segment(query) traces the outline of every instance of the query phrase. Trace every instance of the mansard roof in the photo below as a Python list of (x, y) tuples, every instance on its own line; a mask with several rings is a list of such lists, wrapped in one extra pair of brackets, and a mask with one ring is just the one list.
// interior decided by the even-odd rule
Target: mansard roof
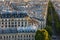
[(0, 14), (0, 18), (23, 18), (29, 15), (26, 14), (28, 13), (18, 12), (14, 11), (16, 12), (1, 12)]

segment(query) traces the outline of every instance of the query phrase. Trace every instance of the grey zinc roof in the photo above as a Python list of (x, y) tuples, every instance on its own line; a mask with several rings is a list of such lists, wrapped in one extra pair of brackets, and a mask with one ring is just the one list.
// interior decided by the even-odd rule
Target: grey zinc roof
[(18, 12), (14, 11), (16, 12), (4, 12), (0, 13), (1, 17), (0, 15), (0, 18), (13, 18), (11, 17), (16, 18), (23, 18), (29, 15), (26, 14), (28, 13)]

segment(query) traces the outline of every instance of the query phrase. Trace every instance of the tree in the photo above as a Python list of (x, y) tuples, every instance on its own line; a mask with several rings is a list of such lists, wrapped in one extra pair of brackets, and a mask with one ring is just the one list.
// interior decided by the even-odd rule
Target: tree
[(47, 22), (46, 20), (47, 24), (47, 25), (52, 26), (52, 21), (51, 10), (51, 3), (50, 0), (48, 4), (47, 15)]
[(56, 30), (59, 35), (60, 33), (60, 22), (56, 22)]
[(35, 40), (50, 40), (51, 37), (49, 35), (47, 30), (43, 29), (41, 30), (37, 30), (35, 37)]
[[(55, 25), (55, 29), (56, 33), (59, 33), (60, 35), (60, 30), (59, 32), (60, 28), (60, 22), (58, 14), (55, 9), (55, 8), (52, 3), (51, 1), (50, 3), (51, 7), (53, 16), (54, 23)], [(50, 9), (50, 11), (51, 11), (51, 10)]]
[(44, 37), (44, 33), (39, 30), (38, 29), (35, 36), (35, 40), (44, 40), (45, 38)]
[(52, 27), (50, 26), (48, 26), (44, 28), (48, 31), (48, 32), (51, 37), (52, 35)]

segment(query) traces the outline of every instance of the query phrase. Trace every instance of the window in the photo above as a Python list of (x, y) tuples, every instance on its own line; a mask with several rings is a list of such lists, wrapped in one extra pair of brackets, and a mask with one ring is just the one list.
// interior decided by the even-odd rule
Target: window
[(20, 26), (20, 22), (18, 22), (18, 26)]
[(8, 37), (11, 38), (11, 36)]
[(10, 22), (10, 19), (9, 20)]
[(19, 34), (18, 37), (20, 37)]
[(32, 31), (33, 30), (29, 31), (32, 32)]
[(29, 36), (30, 38), (30, 35)]
[(14, 38), (14, 36), (11, 37)]
[(9, 27), (11, 26), (9, 25), (8, 25)]
[(16, 40), (16, 36), (15, 34), (15, 38)]
[(20, 24), (20, 22), (17, 23)]
[(8, 36), (7, 37), (8, 39)]
[(25, 35), (24, 36), (25, 38)]
[(7, 27), (7, 25), (4, 26)]
[(4, 23), (7, 24), (7, 22)]
[(11, 24), (14, 24), (14, 22), (11, 22)]
[(7, 21), (7, 19), (4, 20)]
[(21, 36), (22, 38), (22, 35)]
[(5, 35), (4, 38), (5, 40)]
[(11, 25), (11, 27), (14, 27), (14, 25)]
[(19, 23), (18, 28), (20, 25)]
[(2, 24), (4, 24), (3, 21)]
[(2, 36), (0, 36), (0, 39), (2, 39)]
[(23, 28), (23, 22), (21, 23), (22, 25)]
[(10, 22), (7, 23), (10, 24)]

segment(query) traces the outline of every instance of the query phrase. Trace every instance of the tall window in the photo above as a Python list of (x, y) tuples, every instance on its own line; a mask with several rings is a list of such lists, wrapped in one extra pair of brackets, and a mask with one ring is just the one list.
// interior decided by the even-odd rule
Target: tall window
[(15, 34), (15, 38), (16, 40), (16, 36)]
[(11, 26), (14, 27), (13, 23)]
[(18, 22), (18, 26), (20, 26), (20, 22)]
[(10, 24), (10, 22), (7, 23)]
[(30, 38), (30, 35), (29, 36)]
[(22, 25), (21, 26), (23, 27), (23, 22), (21, 23)]
[(4, 24), (3, 21), (2, 24)]
[(7, 27), (7, 25), (4, 26)]
[(25, 38), (25, 35), (24, 36)]
[(18, 39), (20, 37), (18, 34)]
[(7, 37), (8, 39), (8, 36)]
[(17, 23), (20, 24), (20, 22)]
[(11, 36), (8, 37), (11, 38)]
[(17, 27), (17, 25), (14, 26)]
[(22, 34), (21, 37), (22, 39)]
[(7, 24), (7, 22), (4, 23)]
[(5, 40), (5, 35), (4, 38)]
[(11, 26), (9, 25), (8, 25), (9, 27)]
[(14, 38), (14, 36), (11, 37)]
[(7, 21), (7, 19), (4, 20)]
[(2, 36), (0, 36), (0, 39), (2, 39)]

